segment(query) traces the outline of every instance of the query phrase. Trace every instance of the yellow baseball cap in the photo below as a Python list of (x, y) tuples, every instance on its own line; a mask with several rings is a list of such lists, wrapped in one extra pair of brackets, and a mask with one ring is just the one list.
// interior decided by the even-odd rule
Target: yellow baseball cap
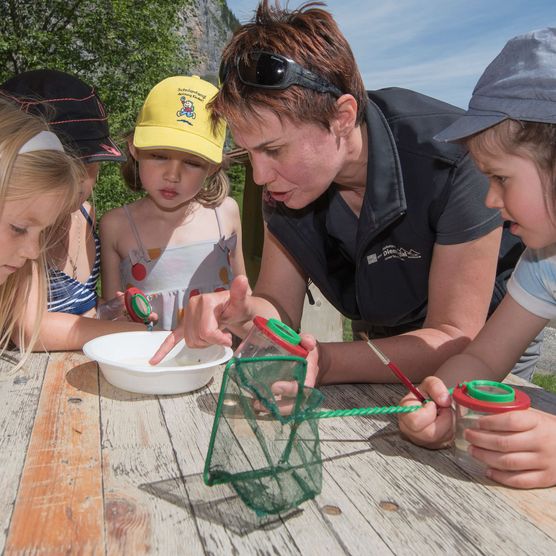
[(173, 76), (165, 79), (152, 88), (147, 97), (137, 118), (133, 142), (135, 147), (141, 149), (172, 149), (184, 151), (197, 155), (213, 163), (219, 164), (222, 160), (222, 154), (225, 137), (225, 126), (222, 122), (218, 127), (216, 134), (212, 133), (209, 112), (206, 106), (219, 90), (215, 86), (197, 76)]

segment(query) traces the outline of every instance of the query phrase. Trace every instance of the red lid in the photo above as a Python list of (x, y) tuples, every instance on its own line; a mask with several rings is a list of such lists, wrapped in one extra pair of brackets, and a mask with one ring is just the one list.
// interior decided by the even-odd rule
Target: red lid
[(139, 289), (135, 287), (129, 287), (126, 291), (124, 297), (124, 301), (127, 312), (133, 321), (143, 323), (145, 319), (138, 315), (133, 305), (133, 300), (134, 296), (138, 295), (146, 299), (145, 294)]
[[(524, 410), (530, 408), (530, 399), (528, 395), (518, 389), (513, 389), (515, 394), (514, 399), (510, 401), (500, 402), (487, 401), (475, 398), (469, 395), (467, 383), (463, 383), (454, 388), (453, 395), (453, 399), (459, 404), (475, 411), (494, 414), (517, 410)], [(471, 384), (474, 382), (488, 382), (486, 381), (472, 381)], [(509, 385), (502, 385), (507, 389)]]
[[(279, 330), (276, 326), (271, 328), (268, 326), (269, 320), (263, 317), (257, 316), (252, 320), (256, 327), (274, 343), (281, 347), (291, 354), (299, 357), (306, 358), (308, 354), (307, 350), (300, 346), (291, 342), (299, 341), (299, 335), (292, 329), (283, 323), (279, 323), (283, 332), (279, 335), (274, 331)], [(275, 319), (271, 319), (274, 324), (280, 322)]]

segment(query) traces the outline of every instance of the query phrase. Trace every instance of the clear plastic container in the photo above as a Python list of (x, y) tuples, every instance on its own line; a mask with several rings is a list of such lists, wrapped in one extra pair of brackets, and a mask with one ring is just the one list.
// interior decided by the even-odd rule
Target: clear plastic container
[(234, 357), (239, 358), (246, 357), (253, 358), (258, 357), (281, 356), (295, 356), (306, 358), (308, 352), (304, 348), (300, 346), (300, 336), (292, 329), (277, 319), (267, 319), (258, 316), (254, 318), (252, 327), (248, 334), (235, 351)]
[(478, 476), (484, 476), (487, 466), (474, 458), (468, 453), (469, 444), (464, 437), (465, 430), (469, 428), (477, 428), (477, 420), (483, 416), (510, 411), (526, 409), (530, 407), (530, 399), (526, 394), (506, 384), (483, 380), (477, 380), (466, 383), (462, 383), (454, 389), (453, 396), (455, 407), (455, 435), (454, 458), (457, 464), (468, 473)]

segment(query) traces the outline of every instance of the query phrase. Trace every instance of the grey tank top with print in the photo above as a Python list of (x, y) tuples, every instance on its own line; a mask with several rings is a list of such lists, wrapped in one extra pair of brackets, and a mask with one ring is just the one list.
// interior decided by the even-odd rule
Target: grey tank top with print
[(155, 329), (164, 330), (174, 329), (182, 318), (189, 299), (195, 295), (229, 289), (229, 285), (233, 278), (229, 253), (235, 249), (238, 237), (234, 234), (227, 238), (223, 234), (218, 210), (214, 209), (219, 232), (219, 239), (198, 242), (186, 245), (161, 248), (145, 249), (128, 207), (124, 206), (124, 210), (137, 243), (137, 248), (131, 250), (128, 256), (120, 262), (120, 278), (123, 291), (131, 286), (137, 287), (146, 294), (159, 319)]

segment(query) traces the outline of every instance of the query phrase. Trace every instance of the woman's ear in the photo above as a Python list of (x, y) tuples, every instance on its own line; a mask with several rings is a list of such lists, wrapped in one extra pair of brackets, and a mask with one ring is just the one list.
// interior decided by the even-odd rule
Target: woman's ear
[(345, 137), (353, 130), (356, 124), (358, 108), (357, 102), (353, 96), (349, 94), (344, 94), (336, 100), (337, 109), (336, 113), (331, 123), (331, 131), (338, 137)]

